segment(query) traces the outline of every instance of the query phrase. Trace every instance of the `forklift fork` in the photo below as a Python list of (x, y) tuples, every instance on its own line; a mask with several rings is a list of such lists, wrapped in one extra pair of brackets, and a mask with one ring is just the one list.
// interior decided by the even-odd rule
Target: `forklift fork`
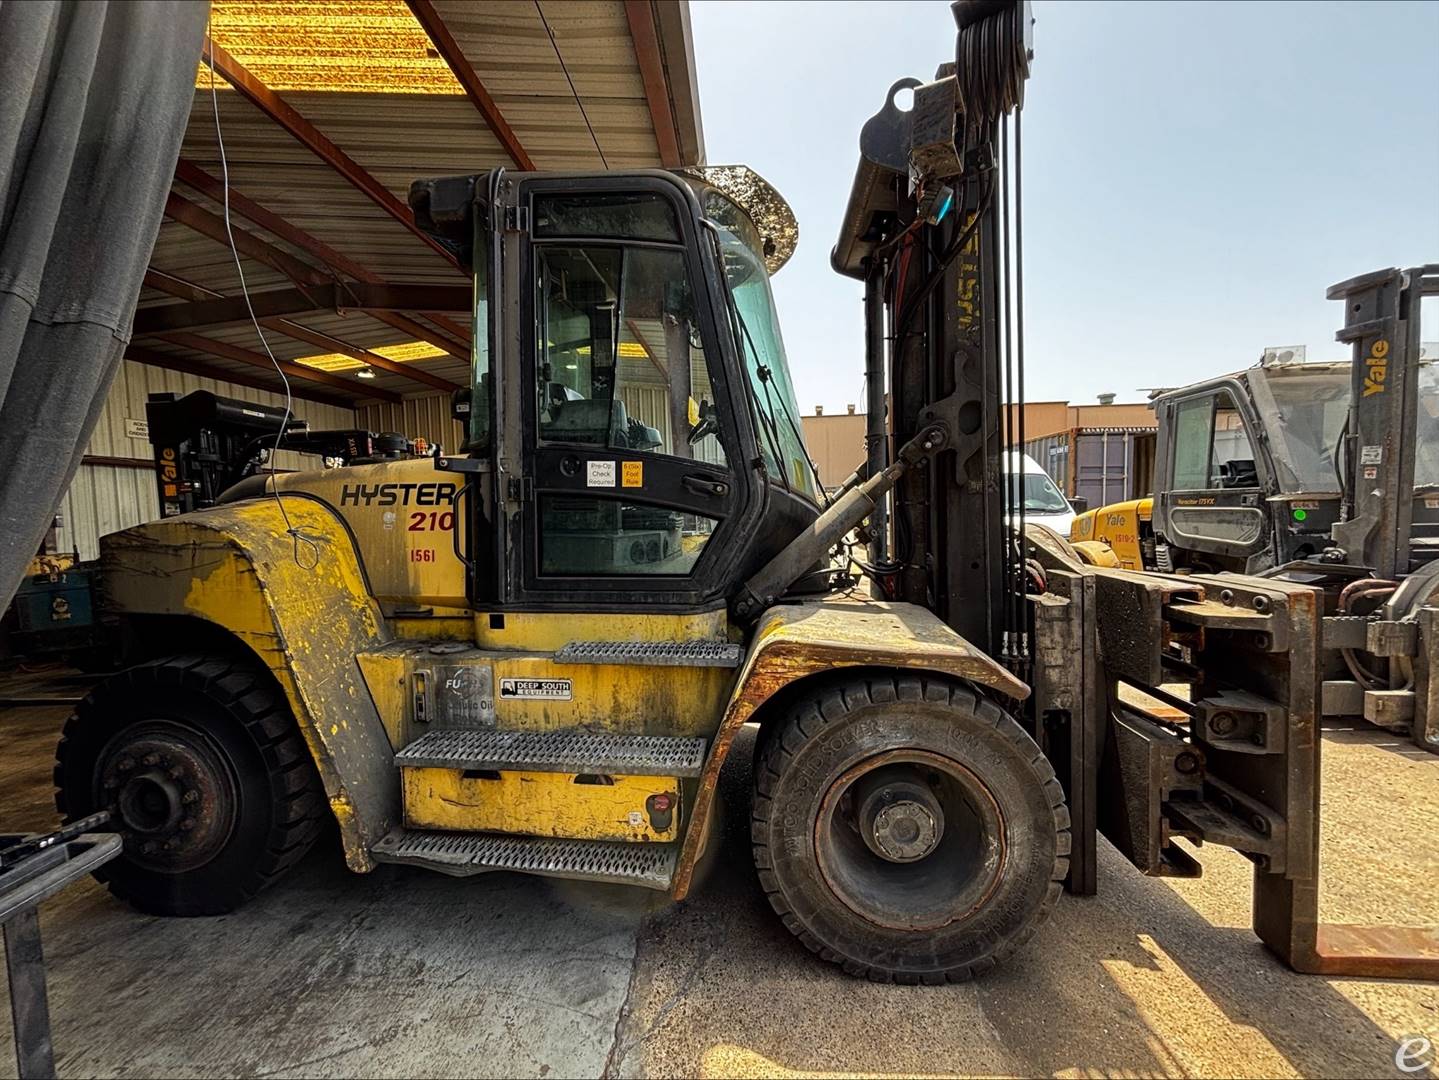
[[(1439, 928), (1327, 924), (1320, 921), (1320, 593), (1306, 586), (1235, 575), (1161, 575), (1082, 565), (1029, 530), (1030, 545), (1047, 572), (1048, 594), (1032, 598), (1037, 648), (1034, 687), (1036, 733), (1066, 787), (1076, 834), (1070, 892), (1095, 892), (1093, 823), (1141, 872), (1151, 876), (1198, 877), (1201, 866), (1176, 839), (1234, 847), (1254, 864), (1253, 930), (1266, 946), (1295, 971), (1330, 975), (1439, 980)], [(1173, 683), (1189, 683), (1188, 698), (1164, 689)], [(1080, 679), (1074, 675), (1074, 656), (1084, 657)]]

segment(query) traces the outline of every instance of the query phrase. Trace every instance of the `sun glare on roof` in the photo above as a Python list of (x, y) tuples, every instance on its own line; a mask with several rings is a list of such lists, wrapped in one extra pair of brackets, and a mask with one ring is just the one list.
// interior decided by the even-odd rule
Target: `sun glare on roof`
[[(302, 3), (213, 0), (212, 29), (215, 41), (268, 87), (276, 91), (315, 91), (402, 94), (463, 95), (463, 90), (403, 0), (324, 0)], [(202, 61), (197, 74), (197, 87), (208, 90), (211, 74)], [(216, 75), (216, 86), (227, 85)]]
[[(388, 345), (371, 347), (369, 351), (391, 360), (404, 363), (447, 355), (445, 351), (425, 342), (412, 341)], [(365, 362), (348, 355), (339, 353), (330, 353), (297, 358), (295, 362), (321, 371), (332, 372), (342, 372), (367, 367)]]

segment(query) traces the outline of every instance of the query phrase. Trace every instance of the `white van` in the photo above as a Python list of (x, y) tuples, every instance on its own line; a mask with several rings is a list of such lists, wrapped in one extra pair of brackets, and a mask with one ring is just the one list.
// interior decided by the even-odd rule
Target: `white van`
[(1025, 522), (1045, 525), (1067, 540), (1076, 513), (1075, 509), (1041, 466), (1031, 456), (1015, 451), (1008, 451), (1005, 456), (1006, 473), (1011, 484), (1019, 483), (1018, 474), (1022, 477), (1022, 494)]

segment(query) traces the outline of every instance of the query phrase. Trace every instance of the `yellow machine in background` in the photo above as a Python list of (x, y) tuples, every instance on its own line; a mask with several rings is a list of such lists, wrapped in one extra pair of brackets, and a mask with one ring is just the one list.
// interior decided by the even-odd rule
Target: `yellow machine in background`
[[(1072, 523), (1070, 537), (1072, 545), (1087, 564), (1137, 570), (1155, 570), (1153, 555), (1153, 536), (1151, 524), (1153, 501), (1151, 497), (1112, 504), (1077, 515)], [(1151, 556), (1145, 559), (1146, 546)]]

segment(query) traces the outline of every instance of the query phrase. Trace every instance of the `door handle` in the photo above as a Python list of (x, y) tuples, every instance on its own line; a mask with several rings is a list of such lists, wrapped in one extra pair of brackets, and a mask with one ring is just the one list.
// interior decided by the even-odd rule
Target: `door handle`
[(695, 493), (712, 497), (722, 498), (728, 495), (730, 488), (728, 482), (715, 480), (703, 476), (693, 475), (687, 475), (682, 478), (682, 484), (689, 490)]

